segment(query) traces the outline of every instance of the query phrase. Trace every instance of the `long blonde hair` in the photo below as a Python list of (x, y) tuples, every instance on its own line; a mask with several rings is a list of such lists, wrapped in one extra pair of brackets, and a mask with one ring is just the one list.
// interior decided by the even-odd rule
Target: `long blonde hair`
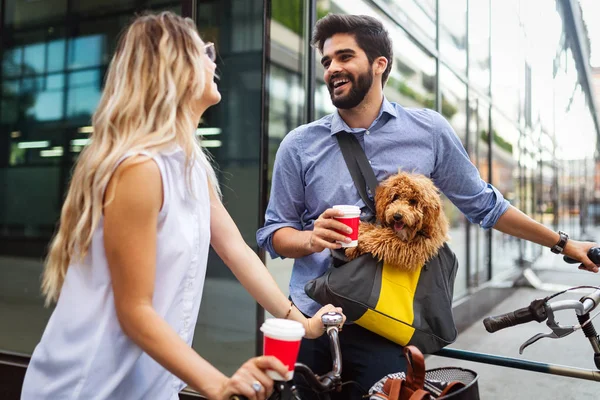
[(42, 291), (46, 298), (46, 305), (58, 299), (69, 264), (83, 260), (87, 252), (103, 211), (104, 192), (119, 159), (129, 152), (147, 151), (153, 154), (176, 145), (182, 148), (186, 157), (186, 167), (189, 172), (196, 159), (203, 165), (215, 190), (220, 193), (215, 173), (195, 134), (197, 122), (194, 118), (193, 106), (203, 95), (205, 84), (205, 65), (207, 59), (202, 41), (192, 20), (180, 17), (170, 12), (164, 12), (157, 15), (144, 15), (137, 17), (122, 35), (109, 67), (102, 96), (92, 120), (93, 128), (90, 144), (82, 152), (76, 164), (66, 199), (62, 208), (59, 228), (51, 242), (42, 281)]

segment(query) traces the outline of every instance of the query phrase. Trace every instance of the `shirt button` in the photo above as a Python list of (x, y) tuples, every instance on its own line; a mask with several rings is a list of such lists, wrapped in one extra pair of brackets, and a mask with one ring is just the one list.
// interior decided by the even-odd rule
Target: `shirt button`
[(372, 162), (373, 161), (369, 160), (369, 164), (372, 164)]
[(370, 133), (369, 129), (368, 131), (367, 129), (365, 133), (367, 134), (365, 135), (367, 135), (371, 134)]

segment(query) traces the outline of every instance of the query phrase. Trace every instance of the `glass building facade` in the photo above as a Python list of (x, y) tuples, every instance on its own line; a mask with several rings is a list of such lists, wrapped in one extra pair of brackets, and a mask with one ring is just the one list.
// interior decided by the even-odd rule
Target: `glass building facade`
[[(589, 48), (579, 9), (571, 1), (485, 0), (118, 0), (0, 0), (0, 354), (28, 358), (39, 339), (52, 309), (44, 308), (39, 289), (43, 256), (57, 222), (74, 161), (87, 142), (91, 118), (100, 96), (104, 76), (119, 33), (135, 14), (144, 10), (170, 10), (194, 19), (204, 39), (217, 45), (222, 102), (208, 111), (197, 131), (217, 162), (225, 204), (249, 244), (259, 253), (285, 293), (291, 271), (291, 260), (273, 260), (256, 246), (255, 233), (264, 220), (274, 156), (283, 137), (297, 126), (334, 111), (315, 52), (308, 46), (313, 21), (329, 13), (367, 14), (379, 18), (390, 32), (394, 45), (393, 69), (384, 92), (388, 99), (407, 107), (431, 108), (440, 112), (451, 124), (483, 178), (496, 186), (511, 203), (537, 220), (555, 229), (560, 226), (577, 237), (589, 222), (587, 208), (594, 196), (593, 185), (584, 184), (594, 175), (598, 125), (587, 63)], [(242, 362), (262, 349), (257, 330), (265, 314), (215, 254), (211, 254), (204, 295), (194, 341), (195, 349), (225, 373), (232, 373)], [(512, 273), (521, 262), (535, 260), (542, 248), (494, 231), (485, 231), (469, 223), (447, 199), (444, 208), (451, 222), (451, 246), (461, 262), (454, 295), (460, 299), (488, 281)]]

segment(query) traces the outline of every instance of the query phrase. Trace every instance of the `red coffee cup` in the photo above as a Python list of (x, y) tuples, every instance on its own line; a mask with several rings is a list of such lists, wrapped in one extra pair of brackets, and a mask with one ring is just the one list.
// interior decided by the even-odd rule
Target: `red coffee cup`
[(265, 320), (260, 329), (264, 333), (263, 351), (263, 355), (274, 356), (280, 360), (288, 369), (288, 374), (284, 377), (275, 371), (271, 370), (266, 371), (267, 375), (274, 380), (281, 381), (288, 381), (292, 379), (301, 341), (305, 333), (303, 325), (296, 321), (272, 318)]
[(344, 232), (338, 232), (350, 238), (351, 242), (350, 243), (340, 242), (342, 247), (356, 247), (358, 244), (358, 240), (360, 209), (358, 206), (346, 205), (334, 205), (333, 208), (344, 212), (344, 216), (340, 217), (335, 217), (335, 219), (343, 223), (348, 226), (352, 229), (352, 233), (348, 234)]

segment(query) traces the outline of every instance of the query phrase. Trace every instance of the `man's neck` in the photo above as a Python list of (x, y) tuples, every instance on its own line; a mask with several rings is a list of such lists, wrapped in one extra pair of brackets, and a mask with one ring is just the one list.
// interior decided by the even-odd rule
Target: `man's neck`
[(350, 128), (359, 128), (368, 129), (379, 114), (383, 101), (383, 96), (382, 91), (374, 91), (374, 93), (369, 93), (358, 106), (351, 109), (338, 109), (339, 115)]

